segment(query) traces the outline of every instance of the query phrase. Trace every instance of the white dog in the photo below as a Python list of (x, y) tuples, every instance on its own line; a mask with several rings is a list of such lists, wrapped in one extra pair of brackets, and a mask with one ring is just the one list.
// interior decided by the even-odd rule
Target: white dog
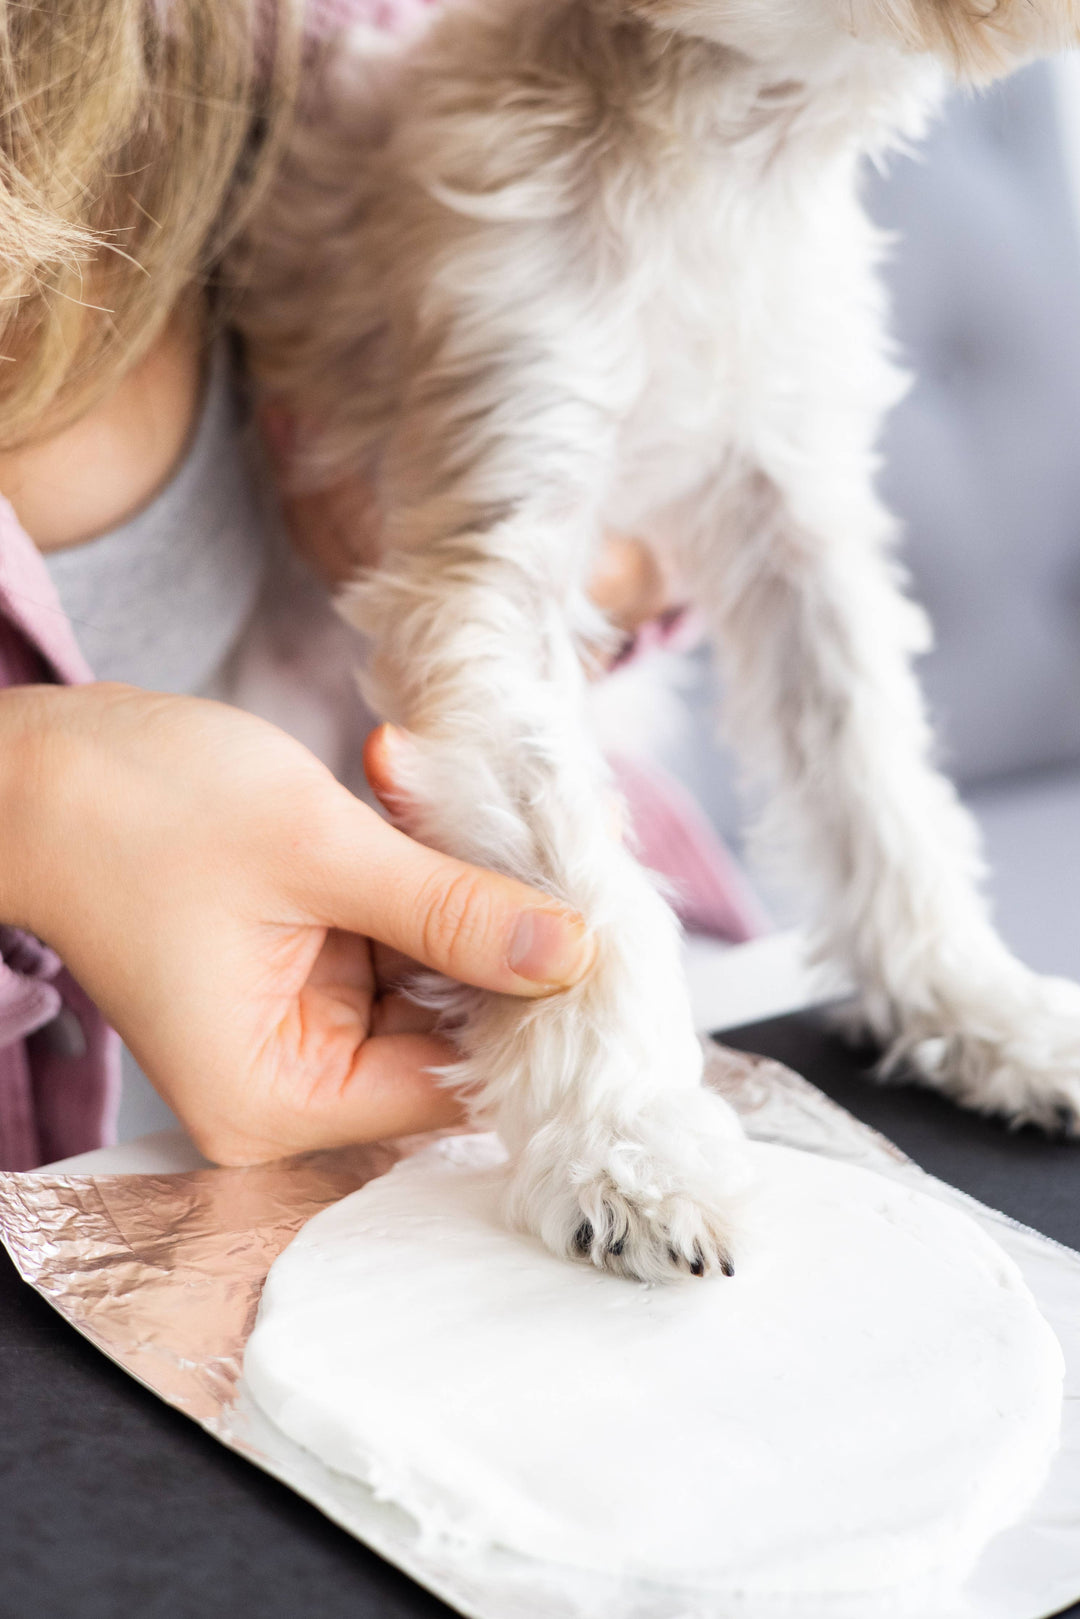
[(930, 766), (928, 727), (909, 663), (928, 635), (889, 555), (895, 526), (874, 495), (875, 443), (883, 413), (903, 390), (883, 336), (877, 238), (857, 202), (860, 160), (920, 131), (948, 74), (980, 81), (1080, 38), (1080, 0), (452, 0), (424, 35), (399, 48), (365, 40), (321, 85), (258, 234), (252, 290), (243, 317), (257, 373), (307, 424), (303, 461), (309, 483), (364, 469), (376, 480), (384, 520), (381, 560), (350, 586), (344, 607), (372, 641), (371, 686), (379, 710), (421, 739), (405, 801), (408, 827), (427, 843), (534, 883), (584, 913), (599, 941), (595, 970), (576, 990), (531, 1005), (457, 988), (445, 994), (461, 1058), (446, 1080), (466, 1088), (513, 1152), (509, 1215), (559, 1253), (646, 1280), (730, 1270), (731, 1201), (744, 1180), (739, 1126), (725, 1103), (704, 1088), (672, 914), (613, 832), (604, 767), (584, 721), (580, 641), (597, 633), (584, 588), (603, 526), (645, 536), (665, 555), (713, 626), (736, 744), (770, 790), (769, 829), (810, 891), (818, 950), (854, 975), (864, 1025), (935, 1085), (972, 1107), (1053, 1128), (1080, 1129), (1080, 989), (1034, 976), (1005, 952), (979, 898), (977, 838), (950, 785)]

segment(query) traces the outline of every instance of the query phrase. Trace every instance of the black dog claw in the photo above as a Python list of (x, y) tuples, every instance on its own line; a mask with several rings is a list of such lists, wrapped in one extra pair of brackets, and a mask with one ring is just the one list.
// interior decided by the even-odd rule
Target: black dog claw
[(584, 1220), (576, 1230), (573, 1241), (575, 1250), (579, 1255), (586, 1256), (590, 1253), (594, 1235), (593, 1227), (588, 1220)]

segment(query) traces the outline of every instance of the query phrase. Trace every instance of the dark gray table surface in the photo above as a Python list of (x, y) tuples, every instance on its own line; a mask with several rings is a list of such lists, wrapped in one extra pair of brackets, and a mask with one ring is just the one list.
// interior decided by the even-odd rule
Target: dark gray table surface
[[(19, 1280), (6, 1257), (0, 1255), (0, 1614), (3, 1619), (310, 1619), (432, 1619), (451, 1611), (324, 1520), (314, 1509), (203, 1434), (100, 1356)], [(874, 1087), (862, 1075), (867, 1059), (840, 1046), (813, 1016), (777, 1020), (724, 1036), (730, 1043), (776, 1057), (800, 1071), (852, 1112), (881, 1130), (930, 1171), (1067, 1244), (1080, 1248), (1080, 1147), (1046, 1141), (1033, 1132), (1010, 1133), (918, 1090)]]

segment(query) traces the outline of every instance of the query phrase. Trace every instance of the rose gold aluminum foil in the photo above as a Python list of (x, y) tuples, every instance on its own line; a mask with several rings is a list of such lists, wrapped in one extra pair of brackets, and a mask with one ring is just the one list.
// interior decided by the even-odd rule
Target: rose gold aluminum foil
[(1068, 1367), (1061, 1448), (1041, 1498), (1023, 1521), (991, 1543), (965, 1590), (927, 1588), (887, 1597), (786, 1602), (674, 1591), (549, 1568), (498, 1551), (462, 1564), (437, 1545), (426, 1544), (410, 1518), (361, 1484), (334, 1472), (278, 1432), (247, 1396), (240, 1374), (264, 1279), (274, 1259), (310, 1216), (384, 1172), (416, 1142), (314, 1154), (252, 1169), (209, 1169), (165, 1175), (73, 1176), (44, 1173), (0, 1175), (0, 1234), (22, 1276), (80, 1332), (151, 1391), (189, 1416), (225, 1444), (281, 1480), (471, 1619), (879, 1619), (1042, 1619), (1080, 1597), (1080, 1257), (924, 1174), (890, 1143), (843, 1111), (800, 1077), (772, 1061), (726, 1055), (710, 1076), (740, 1112), (752, 1137), (817, 1152), (895, 1177), (966, 1210), (1011, 1254), (1061, 1342)]

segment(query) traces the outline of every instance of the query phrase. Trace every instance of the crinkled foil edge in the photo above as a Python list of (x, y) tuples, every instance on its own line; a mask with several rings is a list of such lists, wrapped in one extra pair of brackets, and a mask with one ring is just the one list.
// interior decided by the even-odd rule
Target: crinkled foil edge
[(1021, 1522), (992, 1542), (963, 1591), (925, 1587), (881, 1598), (785, 1600), (678, 1591), (549, 1568), (498, 1551), (461, 1565), (442, 1548), (424, 1544), (410, 1518), (360, 1484), (334, 1472), (278, 1432), (246, 1395), (241, 1376), (244, 1351), (270, 1264), (314, 1213), (383, 1173), (418, 1141), (314, 1154), (248, 1169), (209, 1169), (162, 1175), (73, 1176), (42, 1173), (0, 1175), (0, 1235), (22, 1276), (88, 1340), (152, 1392), (196, 1421), (221, 1442), (287, 1484), (347, 1530), (470, 1619), (1042, 1619), (1080, 1597), (1080, 1256), (925, 1174), (891, 1143), (844, 1111), (801, 1077), (774, 1061), (725, 1053), (709, 1076), (738, 1110), (751, 1137), (823, 1154), (899, 1179), (966, 1211), (1012, 1256), (1061, 1343), (1067, 1365), (1062, 1444), (1041, 1497)]

